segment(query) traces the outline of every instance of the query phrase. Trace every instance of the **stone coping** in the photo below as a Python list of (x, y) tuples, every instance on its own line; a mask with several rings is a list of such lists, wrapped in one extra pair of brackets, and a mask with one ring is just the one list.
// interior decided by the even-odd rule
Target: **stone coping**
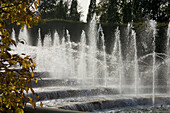
[(67, 110), (57, 109), (53, 107), (54, 108), (42, 108), (38, 106), (37, 105), (36, 109), (33, 109), (32, 106), (28, 105), (27, 105), (24, 110), (25, 113), (85, 113), (80, 111), (75, 111)]

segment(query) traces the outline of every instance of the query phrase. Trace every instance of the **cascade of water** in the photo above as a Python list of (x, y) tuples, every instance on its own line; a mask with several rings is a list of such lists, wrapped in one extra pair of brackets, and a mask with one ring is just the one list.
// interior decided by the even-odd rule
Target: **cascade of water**
[(60, 46), (60, 40), (59, 35), (57, 31), (55, 31), (54, 36), (53, 46), (54, 48)]
[[(124, 65), (126, 65), (125, 70), (126, 74), (125, 72), (125, 76), (129, 76), (129, 78), (128, 79), (124, 79), (126, 80), (126, 84), (129, 83), (127, 84), (131, 84), (130, 81), (134, 81), (132, 85), (134, 85), (131, 87), (134, 87), (134, 92), (137, 97), (138, 93), (138, 88), (139, 82), (138, 84), (139, 80), (138, 82), (139, 78), (139, 68), (138, 63), (137, 48), (136, 33), (134, 29), (133, 30), (133, 25), (132, 23), (128, 23), (127, 28), (126, 44), (126, 48), (125, 52), (128, 52), (124, 54), (126, 55), (126, 56), (124, 60), (127, 62), (124, 62)], [(133, 75), (133, 77), (132, 77), (128, 75)]]
[(116, 55), (115, 54), (117, 53), (118, 43), (117, 45), (118, 39), (117, 37), (119, 37), (119, 32), (117, 27), (115, 34), (115, 39), (114, 43), (115, 41), (112, 54), (112, 57), (115, 57), (111, 59), (114, 59), (114, 61), (118, 59), (115, 58)]
[(96, 57), (97, 49), (97, 41), (96, 36), (97, 38), (96, 34), (97, 30), (96, 29), (96, 15), (94, 14), (92, 21), (91, 19), (88, 35), (89, 33), (89, 44), (88, 57), (89, 55), (88, 62), (88, 74), (91, 78), (92, 76), (93, 82), (93, 86), (95, 83), (95, 78), (97, 78), (97, 61)]
[(51, 48), (52, 48), (52, 45), (51, 34), (47, 34), (49, 35), (45, 35), (44, 41), (43, 44), (43, 54), (42, 52), (43, 56), (43, 61), (45, 69), (43, 69), (47, 72), (51, 72), (52, 70), (51, 65), (53, 62), (52, 56), (53, 58), (52, 54), (53, 52)]
[(83, 80), (85, 80), (87, 76), (87, 71), (86, 56), (86, 36), (84, 31), (82, 31), (80, 42), (79, 53), (78, 69), (77, 75)]
[(29, 34), (27, 30), (26, 26), (24, 26), (22, 31), (21, 29), (19, 35), (19, 40), (21, 41), (25, 41), (23, 42), (27, 45), (30, 45), (30, 41), (29, 38), (30, 40)]
[[(16, 30), (12, 29), (11, 39), (15, 41), (16, 44), (15, 32), (15, 31)], [(12, 51), (13, 50), (16, 50), (16, 46), (12, 45), (14, 46), (11, 46)]]
[[(26, 26), (24, 26), (24, 27), (21, 31), (20, 29), (19, 38), (19, 44), (18, 42), (16, 50), (18, 54), (22, 54), (23, 52), (28, 55), (29, 50), (27, 49), (30, 44), (29, 40), (29, 36)], [(22, 42), (24, 43), (21, 43)]]
[(52, 50), (53, 52), (52, 53), (54, 58), (53, 61), (54, 66), (53, 64), (52, 66), (52, 71), (51, 75), (54, 77), (62, 78), (61, 77), (63, 72), (62, 71), (63, 67), (62, 69), (63, 65), (62, 61), (63, 63), (62, 55), (62, 49), (60, 43), (60, 38), (57, 32), (58, 31), (55, 31), (54, 36), (54, 38)]
[(122, 81), (123, 83), (122, 78), (124, 74), (123, 66), (124, 68), (123, 64), (123, 60), (122, 57), (121, 48), (120, 33), (119, 27), (117, 27), (115, 34), (115, 42), (112, 54), (112, 61), (114, 65), (115, 63), (117, 68), (118, 66), (118, 70), (115, 71), (118, 73), (115, 73), (119, 75), (119, 86), (120, 94), (122, 94), (122, 83), (123, 85)]
[(52, 46), (51, 34), (49, 34), (45, 35), (45, 36), (43, 44), (44, 45), (42, 46), (47, 48)]
[[(119, 75), (120, 79), (119, 77), (120, 90), (120, 94), (122, 94), (122, 85), (123, 83), (122, 78), (124, 74), (123, 70), (124, 72), (123, 66), (124, 68), (123, 64), (123, 60), (121, 50), (122, 50), (121, 47), (120, 35), (120, 31), (119, 29), (117, 36), (118, 34), (118, 38), (119, 52), (119, 61), (118, 65), (119, 69)], [(117, 28), (117, 30), (118, 30), (118, 29)]]
[(40, 28), (38, 31), (38, 36), (37, 49), (36, 58), (36, 62), (37, 66), (36, 67), (36, 71), (41, 71), (39, 72), (43, 71), (43, 66), (44, 68), (43, 64), (42, 60), (43, 62), (43, 56), (45, 56), (41, 54), (43, 54), (42, 47), (42, 43), (41, 39)]
[(61, 64), (62, 74), (60, 74), (64, 77), (69, 77), (70, 76), (67, 70), (68, 67), (66, 66), (68, 65), (67, 62), (67, 53), (66, 55), (67, 51), (66, 46), (65, 37), (63, 37), (62, 40), (60, 48), (61, 48), (61, 52), (59, 53), (61, 53), (60, 57), (61, 55), (62, 66)]
[(16, 43), (15, 32), (14, 27), (12, 30), (11, 39), (15, 41)]
[[(169, 21), (167, 32), (167, 48), (166, 46), (167, 50), (166, 51), (167, 55), (170, 55), (170, 48), (169, 50), (170, 42), (170, 23)], [(167, 75), (168, 77), (170, 73), (169, 68), (170, 70), (170, 58), (167, 58), (168, 62), (167, 60), (168, 69), (167, 71)], [(169, 77), (168, 79), (170, 79)]]
[(136, 38), (136, 34), (134, 30), (132, 30), (132, 35), (134, 42), (134, 48), (135, 52), (134, 61), (134, 69), (135, 83), (135, 93), (137, 97), (138, 93), (138, 88), (139, 82), (138, 84), (139, 76), (139, 70), (138, 61), (137, 50), (137, 46), (136, 42), (137, 44)]
[(152, 80), (153, 84), (152, 85), (153, 89), (151, 90), (153, 90), (152, 93), (152, 102), (154, 106), (155, 104), (155, 82), (156, 68), (156, 55), (155, 48), (156, 50), (155, 43), (156, 35), (157, 31), (156, 30), (157, 22), (153, 20), (149, 20), (151, 21), (148, 23), (150, 23), (151, 29), (153, 32), (153, 57), (152, 55), (153, 59), (153, 65), (152, 72), (153, 76), (152, 74), (153, 78), (153, 82)]
[(105, 43), (103, 30), (101, 24), (99, 26), (98, 34), (101, 33), (102, 47), (103, 59), (103, 63), (101, 64), (103, 64), (104, 78), (105, 82), (105, 86), (107, 86), (107, 81), (108, 77), (107, 79), (108, 75), (107, 64), (106, 54), (106, 50)]
[(68, 71), (71, 71), (69, 72), (73, 78), (74, 75), (75, 77), (75, 67), (73, 55), (72, 43), (71, 43), (69, 31), (67, 29), (66, 31), (66, 36), (68, 39), (67, 44), (68, 42), (68, 63), (69, 67), (68, 65)]
[(131, 23), (128, 23), (127, 28), (127, 35), (128, 33), (127, 38), (127, 43), (129, 41), (129, 37), (132, 26)]
[(37, 45), (38, 47), (42, 47), (42, 43), (41, 38), (40, 28), (39, 27), (38, 34), (38, 40)]

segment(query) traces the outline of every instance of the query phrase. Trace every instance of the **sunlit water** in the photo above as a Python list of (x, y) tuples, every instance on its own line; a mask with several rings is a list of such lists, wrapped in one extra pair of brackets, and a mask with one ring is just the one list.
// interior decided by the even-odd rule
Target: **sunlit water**
[[(119, 92), (118, 96), (123, 95), (133, 95), (132, 97), (139, 97), (146, 94), (152, 96), (152, 104), (155, 105), (155, 95), (160, 94), (156, 92), (160, 86), (156, 82), (158, 81), (157, 74), (161, 65), (166, 64), (170, 69), (169, 62), (169, 49), (170, 27), (170, 23), (167, 30), (167, 53), (155, 53), (155, 41), (157, 30), (156, 28), (157, 24), (155, 21), (151, 20), (148, 24), (146, 30), (146, 34), (152, 37), (148, 37), (146, 43), (145, 41), (141, 42), (146, 52), (143, 56), (139, 56), (137, 53), (141, 51), (138, 46), (136, 33), (134, 29), (132, 24), (128, 24), (126, 32), (127, 35), (128, 51), (127, 57), (123, 56), (122, 51), (123, 43), (120, 34), (120, 29), (118, 26), (115, 30), (114, 41), (112, 45), (109, 46), (112, 48), (112, 53), (108, 54), (106, 51), (105, 39), (103, 29), (101, 25), (97, 26), (96, 22), (94, 18), (89, 26), (88, 34), (82, 31), (79, 43), (71, 42), (69, 31), (67, 29), (65, 37), (59, 37), (57, 31), (53, 34), (47, 34), (42, 42), (40, 32), (41, 29), (39, 29), (39, 36), (37, 46), (31, 46), (28, 33), (25, 27), (23, 31), (21, 31), (19, 36), (19, 40), (24, 40), (25, 44), (18, 43), (16, 47), (11, 47), (14, 49), (13, 53), (23, 54), (23, 52), (29, 55), (33, 58), (37, 65), (36, 72), (46, 72), (50, 73), (49, 79), (53, 79), (70, 80), (74, 80), (78, 82), (78, 86), (71, 86), (67, 88), (72, 89), (71, 87), (80, 89), (101, 88), (113, 88), (118, 90)], [(163, 62), (157, 61), (157, 58), (161, 58), (162, 55), (167, 57), (163, 58)], [(15, 40), (15, 34), (13, 30), (11, 37)], [(168, 94), (167, 86), (165, 86), (167, 92), (162, 95)], [(150, 49), (151, 49), (151, 53), (146, 53)], [(167, 71), (166, 76), (169, 75), (169, 71)], [(36, 90), (41, 92), (41, 88)], [(54, 39), (52, 42), (52, 35), (53, 35)], [(62, 89), (63, 89), (68, 86), (63, 86)], [(52, 105), (54, 106), (59, 103), (55, 102), (57, 103)], [(149, 45), (148, 42), (153, 42)], [(102, 47), (98, 47), (99, 44)], [(48, 91), (47, 89), (42, 91)], [(51, 106), (50, 104), (46, 106)], [(92, 100), (86, 99), (90, 101)]]

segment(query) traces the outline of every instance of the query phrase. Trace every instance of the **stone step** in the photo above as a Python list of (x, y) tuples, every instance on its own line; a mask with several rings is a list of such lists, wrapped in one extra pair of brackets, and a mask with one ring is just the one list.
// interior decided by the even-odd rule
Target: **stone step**
[[(151, 106), (152, 104), (152, 100), (151, 96), (147, 96), (149, 97), (139, 97), (141, 98), (127, 97), (129, 98), (125, 97), (118, 98), (116, 97), (112, 97), (112, 99), (107, 99), (107, 98), (103, 100), (99, 100), (95, 101), (95, 100), (91, 102), (86, 102), (88, 101), (73, 104), (69, 105), (61, 106), (63, 107), (58, 107), (59, 109), (70, 110), (78, 111), (91, 112), (98, 112), (96, 111), (100, 112), (105, 111), (106, 113), (107, 109), (109, 111), (128, 107), (131, 106), (129, 107), (146, 106)], [(170, 103), (170, 97), (156, 97), (155, 100), (155, 104), (158, 105), (169, 105)]]
[(29, 94), (26, 96), (29, 96), (35, 99), (35, 96), (39, 95), (40, 98), (36, 100), (39, 101), (45, 100), (56, 99), (66, 98), (81, 97), (86, 96), (86, 97), (90, 96), (103, 95), (101, 94), (108, 95), (115, 95), (119, 94), (119, 91), (117, 89), (105, 88), (94, 88), (88, 89), (90, 88), (86, 89), (79, 88), (75, 89), (77, 88), (72, 89), (68, 87), (67, 89), (61, 88), (63, 87), (59, 88), (51, 87), (45, 87), (47, 88), (43, 90), (42, 88), (34, 88), (34, 90), (36, 93), (36, 95)]
[(66, 80), (67, 79), (63, 79), (49, 78), (42, 78), (41, 80), (40, 78), (36, 84), (33, 80), (29, 85), (30, 86), (33, 88), (43, 87), (47, 87), (52, 86), (50, 87), (55, 86), (74, 86), (78, 85), (77, 81), (72, 79)]

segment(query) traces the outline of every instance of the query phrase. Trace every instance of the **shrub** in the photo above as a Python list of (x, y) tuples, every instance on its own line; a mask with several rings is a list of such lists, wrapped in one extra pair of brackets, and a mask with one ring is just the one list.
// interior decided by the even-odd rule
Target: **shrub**
[[(34, 70), (36, 65), (30, 57), (25, 55), (21, 56), (17, 54), (11, 54), (11, 46), (12, 46), (16, 45), (14, 40), (11, 39), (10, 36), (9, 30), (6, 29), (7, 25), (14, 23), (21, 26), (21, 30), (25, 24), (26, 25), (30, 28), (36, 23), (37, 23), (40, 18), (40, 17), (36, 11), (38, 5), (39, 5), (40, 1), (38, 0), (1, 0), (0, 3), (0, 112), (7, 112), (12, 113), (10, 112), (23, 113), (23, 109), (28, 101), (29, 102), (30, 102), (35, 109), (36, 105), (34, 101), (31, 97), (26, 97), (25, 95), (26, 91), (28, 93), (29, 89), (34, 95), (34, 90), (30, 87), (28, 85), (31, 81), (33, 78), (37, 83), (37, 79), (34, 76)], [(42, 107), (42, 102), (41, 105)]]

